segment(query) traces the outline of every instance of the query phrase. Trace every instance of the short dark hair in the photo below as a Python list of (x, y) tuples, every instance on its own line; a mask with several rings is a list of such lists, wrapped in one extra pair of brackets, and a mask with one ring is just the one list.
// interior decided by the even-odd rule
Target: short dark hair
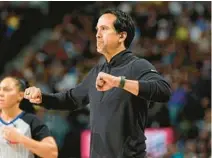
[(101, 15), (106, 14), (112, 14), (116, 16), (116, 21), (114, 23), (115, 30), (119, 33), (122, 32), (127, 32), (127, 36), (124, 42), (126, 48), (130, 48), (129, 47), (132, 42), (135, 35), (135, 26), (133, 21), (131, 17), (126, 13), (120, 10), (114, 9), (108, 9), (104, 11), (101, 14)]

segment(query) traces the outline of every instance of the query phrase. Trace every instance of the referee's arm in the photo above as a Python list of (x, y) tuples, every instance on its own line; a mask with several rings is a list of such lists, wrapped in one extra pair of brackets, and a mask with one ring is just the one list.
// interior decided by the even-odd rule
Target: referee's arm
[(50, 136), (45, 138), (40, 141), (37, 141), (23, 135), (22, 135), (19, 143), (22, 144), (28, 149), (32, 152), (40, 157), (47, 158), (57, 158), (58, 156), (58, 149), (56, 144), (52, 136), (51, 138)]

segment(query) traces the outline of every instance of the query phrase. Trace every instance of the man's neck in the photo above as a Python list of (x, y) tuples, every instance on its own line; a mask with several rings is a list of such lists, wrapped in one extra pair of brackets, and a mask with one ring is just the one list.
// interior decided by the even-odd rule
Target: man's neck
[(20, 106), (16, 105), (10, 108), (8, 108), (2, 109), (1, 113), (1, 117), (4, 121), (9, 122), (11, 121), (23, 111), (18, 107)]
[(115, 50), (117, 51), (109, 52), (105, 53), (104, 55), (108, 63), (110, 62), (113, 57), (121, 52), (127, 48), (123, 47), (122, 48)]

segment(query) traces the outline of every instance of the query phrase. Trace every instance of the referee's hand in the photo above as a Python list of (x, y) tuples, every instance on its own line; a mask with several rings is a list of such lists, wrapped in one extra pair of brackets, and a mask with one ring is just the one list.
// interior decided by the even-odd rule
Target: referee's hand
[(32, 103), (38, 104), (42, 103), (42, 94), (40, 89), (35, 87), (30, 87), (26, 89), (24, 93), (24, 98), (27, 99)]

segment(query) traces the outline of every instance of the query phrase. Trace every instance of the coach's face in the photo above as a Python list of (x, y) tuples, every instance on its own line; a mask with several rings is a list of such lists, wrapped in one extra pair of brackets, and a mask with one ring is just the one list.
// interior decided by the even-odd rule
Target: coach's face
[(106, 53), (111, 52), (116, 49), (120, 44), (120, 34), (116, 32), (115, 28), (114, 27), (114, 23), (116, 19), (116, 16), (108, 13), (109, 14), (103, 14), (99, 19), (96, 27), (97, 33), (96, 32), (97, 46), (97, 52), (101, 53), (102, 54), (108, 54)]

